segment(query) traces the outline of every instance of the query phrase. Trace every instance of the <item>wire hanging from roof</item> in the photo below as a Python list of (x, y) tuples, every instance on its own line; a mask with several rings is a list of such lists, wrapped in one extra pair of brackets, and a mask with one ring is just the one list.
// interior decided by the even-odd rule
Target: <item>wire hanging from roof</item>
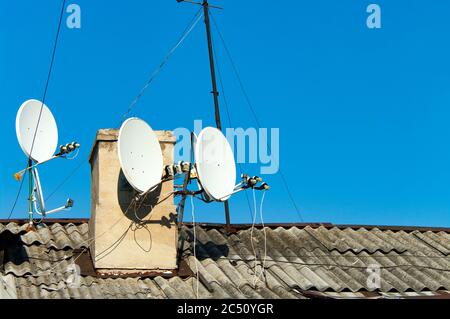
[(193, 247), (194, 261), (196, 269), (196, 299), (198, 299), (199, 295), (199, 270), (197, 262), (196, 249), (196, 245), (197, 237), (196, 233), (195, 216), (195, 208), (194, 203), (193, 196), (190, 196), (192, 213), (193, 233)]
[[(257, 274), (256, 266), (256, 262), (255, 265), (255, 272), (254, 276), (253, 285), (256, 288), (257, 281), (260, 280), (261, 276), (265, 275), (265, 270), (267, 258), (267, 239), (266, 228), (264, 224), (263, 211), (263, 205), (265, 197), (265, 195), (267, 191), (263, 191), (262, 197), (261, 198), (260, 205), (259, 209), (261, 222), (262, 224), (262, 228), (264, 236), (264, 257), (262, 258), (261, 267), (259, 274)], [(256, 215), (256, 206), (255, 208), (255, 217)]]

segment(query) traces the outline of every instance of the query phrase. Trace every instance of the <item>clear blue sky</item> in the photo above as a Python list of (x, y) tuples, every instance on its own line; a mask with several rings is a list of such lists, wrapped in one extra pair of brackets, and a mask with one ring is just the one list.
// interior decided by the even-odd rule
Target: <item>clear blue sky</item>
[[(306, 1), (217, 1), (225, 10), (214, 13), (240, 72), (263, 127), (280, 127), (281, 145), (281, 166), (305, 222), (320, 222), (372, 224), (450, 226), (450, 23), (449, 18), (450, 4), (447, 0), (345, 1), (326, 0)], [(51, 108), (58, 122), (61, 143), (77, 139), (82, 145), (80, 156), (74, 161), (53, 161), (40, 171), (45, 193), (49, 193), (82, 160), (84, 166), (46, 205), (57, 206), (69, 195), (76, 200), (74, 210), (54, 217), (88, 217), (90, 212), (90, 170), (87, 157), (97, 129), (114, 127), (151, 72), (174, 43), (198, 7), (173, 1), (100, 1), (76, 0), (82, 11), (82, 29), (74, 30), (63, 27), (46, 102)], [(25, 99), (42, 97), (61, 1), (0, 0), (0, 76), (2, 157), (0, 161), (0, 217), (7, 217), (19, 185), (11, 176), (25, 165), (26, 159), (16, 141), (15, 130), (15, 113)], [(214, 120), (204, 26), (201, 22), (173, 56), (132, 113), (148, 121), (156, 129), (192, 128), (194, 119), (203, 119), (204, 125), (214, 125)], [(216, 35), (214, 34), (234, 126), (250, 127), (255, 125)], [(266, 176), (272, 187), (266, 198), (264, 213), (267, 222), (295, 222), (299, 220), (278, 175)], [(240, 194), (231, 200), (232, 222), (250, 222), (250, 216), (244, 194)], [(223, 222), (222, 206), (216, 205), (204, 206), (196, 203), (197, 220)], [(372, 1), (382, 8), (382, 29), (370, 31), (366, 26), (366, 8)], [(23, 191), (13, 217), (26, 217), (26, 191)], [(256, 171), (258, 166), (246, 165), (246, 171)], [(222, 111), (224, 126), (229, 125)]]

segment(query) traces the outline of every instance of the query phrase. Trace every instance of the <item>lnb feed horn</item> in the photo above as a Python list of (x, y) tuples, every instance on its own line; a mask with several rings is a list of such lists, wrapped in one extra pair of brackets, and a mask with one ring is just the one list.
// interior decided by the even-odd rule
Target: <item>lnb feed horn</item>
[(165, 172), (165, 178), (173, 178), (174, 176), (174, 172), (173, 165), (166, 165), (164, 170)]
[(62, 155), (67, 154), (71, 152), (80, 147), (80, 144), (76, 142), (71, 142), (73, 143), (68, 143), (64, 145), (60, 145), (59, 149), (60, 149), (59, 155)]
[(270, 186), (266, 183), (265, 182), (260, 185), (261, 186), (253, 187), (257, 190), (269, 190), (270, 188)]
[(188, 162), (181, 161), (180, 163), (181, 169), (183, 173), (188, 173), (191, 168), (191, 164)]
[(72, 208), (74, 203), (73, 199), (69, 198), (68, 198), (66, 202), (66, 203), (65, 207), (68, 208)]
[(247, 186), (250, 187), (254, 187), (257, 183), (258, 181), (257, 180), (253, 178), (249, 178), (247, 182)]
[(181, 161), (175, 164), (174, 165), (174, 170), (176, 175), (180, 175), (184, 173), (182, 163)]
[(243, 173), (241, 175), (241, 179), (244, 181), (246, 181), (250, 178), (247, 174)]
[(73, 142), (69, 144), (68, 145), (67, 147), (69, 151), (73, 151), (76, 147), (75, 146), (75, 142)]
[(75, 141), (71, 143), (74, 147), (75, 148), (79, 148), (80, 146), (81, 145), (77, 142)]

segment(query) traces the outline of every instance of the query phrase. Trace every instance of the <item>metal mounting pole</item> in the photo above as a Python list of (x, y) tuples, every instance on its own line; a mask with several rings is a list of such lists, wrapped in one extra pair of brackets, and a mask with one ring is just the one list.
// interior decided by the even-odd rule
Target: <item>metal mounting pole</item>
[(186, 199), (187, 195), (187, 188), (190, 181), (192, 167), (193, 157), (193, 144), (194, 134), (192, 131), (190, 135), (191, 148), (190, 161), (189, 165), (189, 169), (184, 178), (182, 193), (182, 197), (179, 204), (178, 219), (178, 233), (181, 239), (178, 244), (177, 255), (177, 264), (179, 267), (181, 259), (185, 240), (186, 239), (184, 235), (182, 235), (182, 226), (184, 214), (185, 204)]
[[(33, 179), (32, 172), (30, 171), (28, 171), (29, 179), (28, 177), (29, 187), (29, 193), (28, 197), (29, 203), (29, 227), (31, 228), (33, 225)], [(31, 167), (32, 165), (33, 164), (31, 159), (29, 159), (28, 162), (28, 167)]]
[[(215, 115), (216, 127), (220, 130), (222, 130), (221, 123), (219, 106), (217, 85), (216, 80), (214, 61), (211, 33), (209, 14), (209, 5), (207, 0), (203, 0), (202, 7), (203, 5), (205, 22), (208, 47), (210, 66), (211, 77), (212, 83), (212, 92), (214, 100), (215, 111)], [(230, 225), (229, 204), (227, 199), (224, 204), (226, 223), (226, 232), (230, 231)]]
[(185, 237), (182, 233), (183, 230), (182, 227), (184, 213), (185, 203), (187, 195), (187, 186), (189, 182), (190, 177), (191, 167), (192, 164), (190, 164), (189, 172), (186, 174), (184, 179), (183, 186), (182, 199), (181, 199), (179, 204), (178, 219), (178, 224), (177, 226), (178, 230), (178, 234), (180, 238), (180, 241), (176, 244), (178, 245), (177, 252), (177, 264), (179, 267), (181, 261), (183, 246), (184, 248)]
[(210, 27), (209, 12), (209, 5), (207, 0), (203, 1), (204, 14), (208, 47), (210, 66), (211, 77), (212, 83), (212, 92), (214, 100), (215, 111), (215, 115), (216, 127), (221, 131), (221, 123), (219, 107), (217, 86), (216, 82), (215, 69), (213, 53), (211, 33)]
[[(203, 0), (202, 2), (198, 2), (193, 0), (177, 0), (177, 2), (185, 2), (189, 3), (203, 6), (204, 15), (206, 30), (209, 57), (211, 77), (212, 83), (212, 89), (211, 93), (213, 94), (215, 111), (215, 117), (216, 127), (222, 131), (221, 124), (220, 115), (217, 86), (215, 72), (213, 49), (211, 34), (210, 22), (209, 15), (209, 8), (223, 9), (218, 6), (209, 5), (208, 0)], [(225, 228), (227, 232), (231, 231), (230, 223), (229, 206), (228, 201), (225, 201), (224, 204), (226, 222), (226, 226)]]

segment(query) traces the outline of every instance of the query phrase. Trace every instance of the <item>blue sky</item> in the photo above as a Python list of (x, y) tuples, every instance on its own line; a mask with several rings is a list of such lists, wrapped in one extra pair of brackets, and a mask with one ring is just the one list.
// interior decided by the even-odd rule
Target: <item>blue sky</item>
[[(304, 221), (368, 224), (450, 226), (450, 110), (450, 43), (448, 39), (450, 3), (444, 0), (350, 1), (321, 0), (311, 1), (273, 1), (243, 2), (216, 0), (225, 10), (213, 12), (236, 63), (262, 126), (280, 128), (280, 163)], [(68, 173), (82, 161), (84, 166), (48, 201), (47, 206), (59, 206), (69, 194), (76, 201), (73, 210), (54, 217), (88, 217), (90, 210), (90, 170), (87, 159), (97, 128), (117, 127), (122, 114), (197, 10), (196, 6), (169, 1), (96, 1), (79, 0), (66, 2), (80, 4), (83, 24), (80, 30), (62, 28), (56, 59), (46, 101), (57, 119), (61, 143), (77, 140), (83, 145), (79, 157), (73, 161), (55, 160), (41, 169), (41, 177), (45, 192), (50, 193)], [(60, 8), (60, 0), (22, 1), (0, 0), (0, 75), (2, 156), (0, 160), (0, 217), (7, 217), (19, 185), (12, 177), (14, 172), (24, 167), (26, 159), (16, 141), (14, 120), (17, 109), (25, 99), (42, 97)], [(214, 125), (214, 118), (204, 25), (200, 22), (189, 37), (175, 53), (130, 115), (144, 118), (156, 129), (193, 128), (194, 119), (202, 119), (205, 125)], [(215, 31), (215, 41), (233, 125), (248, 128), (255, 124)], [(273, 186), (264, 201), (265, 222), (296, 222), (300, 221), (278, 175), (269, 175), (264, 178)], [(230, 200), (232, 222), (250, 222), (250, 215), (244, 193)], [(213, 204), (206, 206), (196, 202), (196, 219), (204, 221), (223, 221), (222, 205)], [(372, 30), (366, 27), (366, 8), (371, 2), (381, 5), (382, 29)], [(26, 217), (26, 191), (21, 196), (13, 217)], [(257, 173), (258, 165), (244, 165), (246, 171)], [(222, 106), (223, 125), (229, 125)]]

